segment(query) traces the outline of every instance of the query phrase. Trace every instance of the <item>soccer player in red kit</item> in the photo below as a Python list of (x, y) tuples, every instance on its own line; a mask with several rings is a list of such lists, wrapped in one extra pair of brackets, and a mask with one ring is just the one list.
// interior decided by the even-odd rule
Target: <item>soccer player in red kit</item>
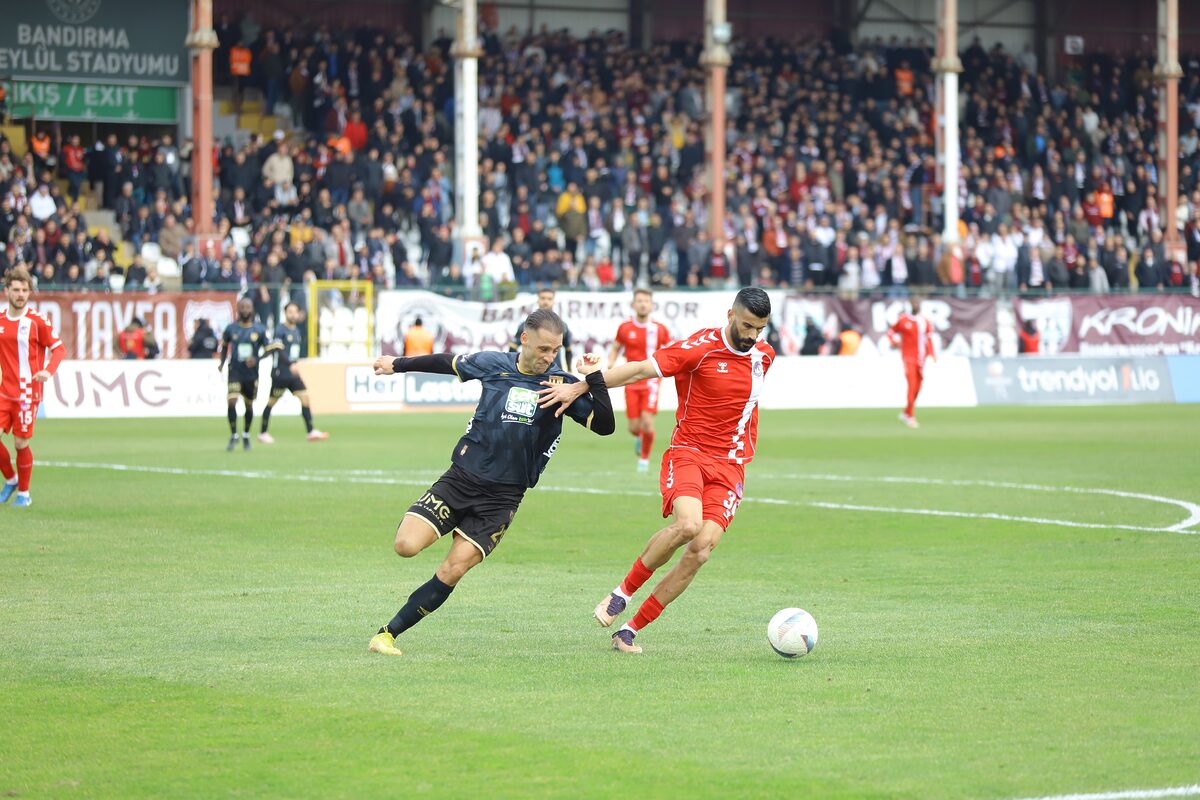
[[(612, 370), (623, 350), (627, 362), (644, 361), (660, 348), (666, 346), (670, 340), (670, 334), (665, 325), (650, 318), (653, 307), (652, 292), (647, 289), (636, 289), (632, 304), (634, 316), (620, 324), (610, 352), (608, 368)], [(630, 433), (635, 437), (635, 448), (639, 456), (638, 472), (647, 472), (654, 438), (654, 421), (658, 408), (659, 394), (662, 378), (656, 377), (625, 386), (626, 411)]]
[(33, 456), (29, 446), (42, 393), (42, 384), (49, 380), (63, 359), (65, 351), (53, 328), (40, 314), (28, 308), (32, 284), (29, 271), (20, 267), (9, 270), (4, 279), (7, 307), (0, 317), (0, 433), (13, 433), (16, 452), (16, 466), (15, 471), (8, 451), (0, 441), (0, 470), (5, 482), (0, 492), (0, 504), (16, 493), (15, 507), (29, 507), (32, 501), (29, 493)]
[[(745, 465), (753, 459), (756, 450), (758, 406), (766, 375), (776, 357), (772, 346), (758, 340), (770, 321), (770, 297), (760, 288), (744, 288), (736, 296), (725, 326), (702, 330), (660, 349), (644, 361), (628, 363), (603, 373), (607, 384), (619, 386), (654, 377), (675, 377), (679, 401), (675, 429), (663, 457), (660, 479), (663, 517), (671, 516), (673, 522), (653, 535), (623, 581), (595, 607), (594, 615), (602, 626), (610, 627), (635, 594), (657, 569), (667, 564), (678, 549), (684, 547), (682, 558), (664, 575), (630, 621), (612, 635), (613, 648), (626, 653), (642, 652), (633, 640), (639, 631), (658, 617), (663, 609), (682, 594), (711, 554), (731, 522), (744, 495)], [(558, 413), (582, 394), (574, 384), (544, 388), (542, 406), (563, 404)]]
[(932, 323), (920, 313), (921, 301), (914, 297), (911, 301), (911, 313), (902, 314), (889, 330), (887, 336), (892, 345), (900, 347), (907, 381), (907, 405), (898, 418), (911, 428), (919, 427), (914, 414), (914, 406), (922, 385), (924, 364), (927, 358), (936, 360), (932, 335), (933, 331)]

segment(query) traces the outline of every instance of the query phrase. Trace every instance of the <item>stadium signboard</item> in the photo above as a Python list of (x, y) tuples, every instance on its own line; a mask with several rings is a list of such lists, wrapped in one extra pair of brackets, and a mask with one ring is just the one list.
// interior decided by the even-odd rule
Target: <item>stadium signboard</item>
[[(424, 291), (385, 291), (378, 294), (376, 324), (382, 355), (400, 355), (404, 332), (418, 316), (435, 337), (435, 351), (454, 352), (506, 348), (519, 325), (536, 306), (536, 294), (522, 294), (510, 301), (487, 303), (463, 301)], [(630, 317), (632, 292), (605, 293), (561, 291), (556, 296), (555, 310), (568, 325), (576, 352), (607, 352), (620, 322)], [(684, 336), (698, 329), (724, 324), (732, 295), (724, 292), (656, 292), (654, 316), (665, 324), (673, 336)], [(783, 293), (772, 293), (772, 302), (777, 308), (783, 301)]]
[(1143, 294), (1137, 295), (1103, 296), (1084, 295), (1042, 299), (1018, 299), (1014, 305), (1018, 320), (1034, 320), (1041, 333), (1042, 351), (1047, 354), (1070, 353), (1093, 356), (1109, 356), (1200, 355), (1200, 298), (1175, 294)]
[(148, 3), (141, 0), (34, 0), (24, 3), (14, 3), (5, 8), (4, 25), (0, 26), (0, 74), (22, 79), (81, 81), (104, 84), (183, 85), (188, 82), (190, 61), (184, 41), (188, 34), (189, 4), (181, 0), (164, 0)]
[[(909, 299), (902, 297), (867, 299), (850, 299), (813, 295), (788, 295), (782, 310), (782, 318), (778, 318), (784, 355), (798, 355), (804, 339), (807, 323), (810, 319), (817, 325), (827, 341), (836, 338), (843, 323), (850, 323), (863, 337), (859, 352), (863, 355), (886, 354), (894, 349), (887, 338), (888, 329), (909, 307)], [(977, 358), (996, 356), (999, 352), (999, 328), (995, 302), (990, 300), (962, 299), (938, 296), (925, 299), (921, 312), (933, 322), (935, 345), (940, 353)]]
[(140, 86), (63, 83), (44, 81), (13, 81), (7, 83), (9, 103), (15, 118), (32, 117), (44, 120), (174, 124), (178, 117), (177, 88), (168, 86)]
[(1011, 359), (1002, 358), (973, 360), (971, 365), (979, 405), (1041, 405), (1175, 402), (1172, 377), (1166, 359), (1158, 357), (1123, 358), (1083, 357), (1034, 357)]
[(197, 319), (206, 318), (218, 334), (234, 319), (235, 292), (199, 292), (146, 294), (133, 292), (118, 294), (53, 292), (39, 295), (31, 304), (46, 317), (63, 341), (68, 359), (111, 359), (119, 356), (116, 347), (117, 335), (135, 318), (140, 319), (152, 330), (164, 358), (188, 358), (187, 347)]

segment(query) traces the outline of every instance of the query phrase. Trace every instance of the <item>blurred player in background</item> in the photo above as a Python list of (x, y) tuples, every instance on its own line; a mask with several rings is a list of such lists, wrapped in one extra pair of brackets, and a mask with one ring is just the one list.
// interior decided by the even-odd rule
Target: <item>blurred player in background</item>
[(244, 431), (242, 435), (243, 449), (250, 450), (250, 434), (253, 418), (253, 403), (257, 396), (259, 359), (268, 340), (266, 328), (255, 320), (254, 302), (248, 297), (242, 297), (237, 304), (238, 320), (228, 325), (223, 334), (221, 355), (218, 370), (223, 372), (227, 359), (229, 363), (228, 388), (228, 408), (227, 413), (231, 434), (226, 450), (233, 451), (237, 443), (237, 401), (240, 395), (244, 402)]
[[(758, 406), (766, 375), (776, 356), (772, 346), (759, 340), (770, 321), (770, 298), (761, 288), (747, 287), (738, 292), (724, 327), (706, 329), (658, 350), (646, 360), (626, 363), (603, 374), (608, 386), (620, 386), (654, 377), (675, 377), (680, 400), (670, 445), (664, 454), (660, 476), (663, 517), (673, 516), (672, 524), (654, 534), (622, 582), (595, 607), (594, 616), (606, 628), (623, 612), (637, 590), (683, 546), (684, 554), (659, 582), (631, 620), (612, 635), (613, 648), (626, 653), (642, 652), (633, 640), (639, 631), (658, 617), (664, 608), (683, 593), (719, 542), (733, 518), (744, 495), (745, 467), (756, 453)], [(542, 406), (559, 405), (559, 413), (581, 393), (576, 386), (555, 386), (542, 390)]]
[[(569, 372), (573, 356), (573, 345), (570, 330), (563, 321), (563, 330), (562, 349), (557, 357), (557, 366), (565, 372)], [(537, 297), (537, 308), (541, 310), (553, 310), (556, 294), (555, 290), (551, 288), (543, 288), (538, 290)], [(515, 352), (519, 350), (524, 329), (523, 323), (516, 331), (509, 345), (509, 352)]]
[(44, 383), (50, 379), (64, 358), (65, 350), (56, 333), (43, 316), (27, 307), (33, 284), (29, 273), (23, 266), (9, 269), (4, 279), (7, 308), (0, 318), (0, 433), (12, 433), (16, 452), (16, 470), (7, 449), (0, 441), (0, 470), (5, 482), (0, 492), (0, 503), (7, 502), (16, 492), (15, 507), (31, 506), (30, 486), (33, 463), (33, 455), (30, 446)]
[(268, 432), (270, 417), (275, 405), (287, 391), (291, 391), (301, 403), (301, 411), (309, 441), (320, 441), (328, 438), (328, 433), (315, 429), (306, 386), (300, 376), (298, 362), (301, 356), (301, 334), (297, 325), (301, 312), (297, 303), (288, 303), (285, 309), (285, 321), (277, 326), (274, 338), (264, 349), (264, 354), (273, 354), (272, 381), (270, 396), (263, 412), (259, 441), (265, 444), (274, 444), (274, 439)]
[(493, 551), (509, 528), (526, 491), (535, 485), (559, 445), (563, 419), (552, 410), (538, 407), (541, 386), (578, 384), (586, 398), (567, 412), (573, 419), (601, 436), (613, 433), (616, 427), (610, 400), (599, 369), (599, 357), (579, 361), (578, 369), (586, 375), (583, 382), (556, 366), (565, 328), (560, 318), (547, 308), (533, 311), (525, 322), (519, 354), (488, 351), (456, 356), (445, 354), (400, 358), (380, 357), (374, 364), (375, 375), (388, 375), (401, 372), (420, 372), (455, 375), (462, 381), (480, 380), (483, 392), (467, 429), (453, 449), (451, 467), (406, 512), (396, 532), (394, 545), (397, 555), (411, 558), (447, 535), (452, 540), (449, 552), (430, 580), (415, 590), (392, 620), (371, 639), (368, 650), (387, 655), (401, 655), (394, 638), (442, 606), (463, 576)]
[(937, 361), (932, 336), (933, 328), (932, 323), (920, 313), (921, 300), (914, 296), (911, 300), (911, 313), (902, 314), (889, 330), (887, 336), (892, 345), (900, 347), (907, 383), (907, 403), (903, 412), (899, 415), (899, 419), (912, 429), (919, 426), (914, 414), (914, 406), (922, 385), (924, 364), (927, 358)]
[[(645, 361), (658, 349), (667, 345), (671, 336), (665, 325), (650, 318), (653, 307), (652, 292), (647, 289), (637, 289), (634, 293), (632, 305), (635, 316), (619, 325), (609, 356), (608, 369), (612, 370), (623, 351), (627, 362)], [(624, 389), (629, 430), (634, 438), (634, 449), (638, 456), (638, 472), (648, 472), (649, 459), (655, 435), (654, 422), (658, 407), (659, 395), (662, 379), (656, 376), (649, 379), (628, 385)]]

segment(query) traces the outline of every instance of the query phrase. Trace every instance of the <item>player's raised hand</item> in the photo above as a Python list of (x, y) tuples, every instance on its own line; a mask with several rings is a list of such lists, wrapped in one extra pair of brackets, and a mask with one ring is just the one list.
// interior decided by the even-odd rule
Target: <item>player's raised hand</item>
[(394, 374), (393, 357), (381, 356), (375, 360), (373, 366), (375, 375), (389, 375)]
[(554, 416), (561, 416), (574, 401), (587, 392), (587, 384), (583, 382), (577, 382), (569, 384), (553, 384), (543, 380), (542, 384), (545, 388), (539, 390), (540, 399), (538, 404), (542, 408), (549, 408), (558, 405)]
[(576, 360), (576, 372), (582, 375), (587, 375), (600, 369), (600, 365), (601, 359), (599, 355), (589, 353)]

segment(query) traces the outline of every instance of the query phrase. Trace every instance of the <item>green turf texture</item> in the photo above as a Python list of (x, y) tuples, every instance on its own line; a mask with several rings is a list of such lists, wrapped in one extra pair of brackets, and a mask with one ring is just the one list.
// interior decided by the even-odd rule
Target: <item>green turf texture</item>
[[(1200, 415), (1195, 407), (1150, 407), (929, 410), (913, 432), (887, 412), (770, 412), (760, 421), (760, 457), (748, 468), (748, 502), (692, 588), (640, 637), (642, 656), (617, 655), (590, 615), (660, 525), (657, 474), (637, 475), (627, 433), (601, 440), (571, 423), (540, 487), (530, 492), (496, 555), (466, 577), (442, 609), (400, 638), (401, 660), (367, 654), (367, 639), (437, 567), (445, 544), (405, 561), (392, 553), (392, 535), (403, 510), (443, 468), (467, 415), (450, 413), (324, 418), (330, 441), (308, 444), (296, 418), (274, 418), (276, 446), (226, 454), (223, 420), (40, 421), (34, 446), (38, 461), (182, 468), (199, 474), (162, 474), (45, 466), (35, 469), (32, 509), (0, 508), (0, 797), (166, 797), (645, 798), (660, 797), (997, 798), (1173, 786), (1200, 782), (1200, 535), (818, 508), (810, 501), (945, 510), (1160, 528), (1181, 522), (1188, 512), (1170, 505), (1104, 495), (870, 481), (889, 476), (1116, 489), (1200, 502)], [(787, 605), (809, 609), (820, 625), (820, 643), (807, 659), (784, 661), (765, 643), (765, 621)], [(662, 413), (656, 462), (670, 423)], [(814, 474), (858, 477), (849, 481), (816, 481)]]

